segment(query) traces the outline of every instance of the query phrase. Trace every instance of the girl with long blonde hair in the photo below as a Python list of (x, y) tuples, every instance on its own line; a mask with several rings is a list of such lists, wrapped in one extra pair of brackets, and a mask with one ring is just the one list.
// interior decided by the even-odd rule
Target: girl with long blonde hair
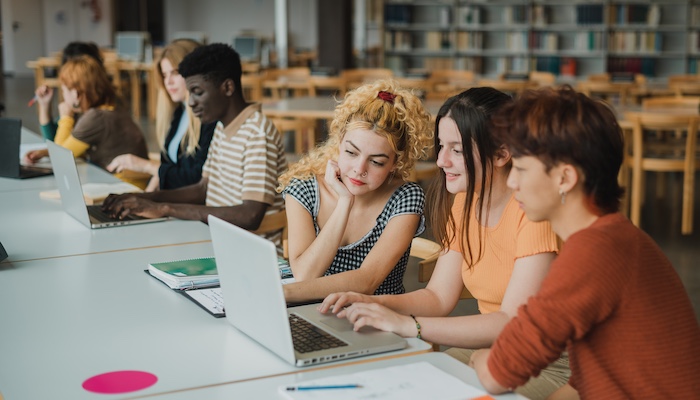
[(116, 158), (107, 168), (111, 171), (131, 170), (153, 175), (146, 190), (151, 191), (159, 189), (173, 189), (197, 183), (201, 178), (202, 171), (216, 123), (204, 124), (192, 113), (191, 108), (186, 105), (188, 94), (184, 78), (180, 76), (177, 67), (184, 57), (200, 45), (195, 41), (188, 39), (178, 39), (166, 46), (154, 67), (158, 78), (159, 87), (156, 114), (156, 136), (161, 152), (159, 161), (128, 154)]

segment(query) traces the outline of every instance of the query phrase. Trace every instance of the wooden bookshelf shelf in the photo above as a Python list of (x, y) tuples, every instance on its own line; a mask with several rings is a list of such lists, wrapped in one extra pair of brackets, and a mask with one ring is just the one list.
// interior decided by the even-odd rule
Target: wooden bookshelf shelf
[(626, 72), (643, 74), (649, 77), (664, 77), (680, 74), (697, 74), (700, 57), (700, 0), (582, 0), (444, 0), (435, 2), (403, 0), (367, 0), (374, 3), (374, 10), (381, 9), (380, 22), (374, 24), (379, 33), (384, 66), (400, 73), (414, 69), (468, 69), (485, 76), (496, 76), (506, 72), (525, 73), (536, 70), (551, 72), (559, 75), (575, 73), (572, 78), (584, 77), (592, 74)]

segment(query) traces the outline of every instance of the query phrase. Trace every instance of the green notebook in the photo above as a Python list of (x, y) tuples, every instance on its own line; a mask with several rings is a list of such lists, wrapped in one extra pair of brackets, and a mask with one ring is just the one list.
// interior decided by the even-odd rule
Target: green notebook
[(148, 267), (149, 273), (153, 276), (167, 284), (171, 289), (189, 289), (215, 286), (219, 285), (219, 278), (214, 257), (155, 263), (150, 263)]

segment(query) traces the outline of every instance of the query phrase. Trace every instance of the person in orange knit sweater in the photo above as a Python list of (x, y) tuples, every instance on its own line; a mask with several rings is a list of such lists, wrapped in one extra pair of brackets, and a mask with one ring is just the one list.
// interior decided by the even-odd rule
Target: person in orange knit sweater
[[(147, 147), (143, 134), (128, 112), (117, 107), (117, 95), (104, 67), (95, 59), (85, 54), (66, 61), (59, 71), (59, 78), (62, 88), (63, 101), (59, 105), (60, 118), (54, 142), (71, 150), (75, 157), (84, 157), (90, 162), (104, 169), (116, 157), (122, 154), (134, 154), (144, 158), (148, 157)], [(114, 175), (122, 180), (133, 184), (143, 189), (147, 185), (150, 175), (125, 170)], [(25, 157), (28, 162), (34, 162), (48, 155), (47, 149), (30, 151)], [(75, 113), (82, 113), (76, 123)]]
[[(537, 292), (558, 249), (557, 239), (549, 223), (532, 223), (523, 213), (505, 182), (512, 164), (510, 154), (490, 132), (487, 122), (499, 108), (512, 101), (509, 96), (493, 88), (483, 87), (470, 89), (448, 99), (438, 112), (436, 119), (436, 133), (437, 164), (442, 170), (431, 185), (428, 210), (435, 237), (443, 248), (430, 281), (424, 289), (401, 295), (368, 296), (352, 292), (338, 293), (327, 296), (320, 308), (323, 313), (334, 309), (339, 317), (347, 317), (358, 328), (368, 325), (408, 337), (419, 337), (437, 344), (452, 346), (446, 353), (467, 364), (474, 349), (489, 347), (520, 305)], [(570, 373), (565, 353), (543, 373), (518, 389), (518, 393), (533, 399), (543, 399), (567, 383)], [(455, 317), (447, 317), (456, 305), (465, 286), (477, 300), (480, 314)]]
[(475, 351), (470, 361), (485, 388), (492, 393), (504, 392), (523, 383), (568, 349), (572, 373), (569, 383), (554, 394), (554, 398), (611, 399), (687, 399), (700, 397), (700, 329), (684, 287), (670, 262), (653, 240), (618, 212), (623, 191), (618, 184), (617, 177), (623, 158), (623, 136), (614, 114), (606, 105), (566, 87), (526, 92), (494, 118), (495, 133), (506, 143), (513, 155), (513, 168), (507, 181), (525, 214), (533, 221), (549, 221), (564, 243), (538, 293), (527, 301), (500, 334), (491, 349)]

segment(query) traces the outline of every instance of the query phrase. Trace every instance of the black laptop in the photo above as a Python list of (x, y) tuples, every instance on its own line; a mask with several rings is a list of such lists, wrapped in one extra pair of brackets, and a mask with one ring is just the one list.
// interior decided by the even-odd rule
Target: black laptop
[(20, 160), (21, 126), (21, 120), (14, 118), (0, 118), (0, 177), (20, 179), (50, 175), (52, 174), (52, 169), (39, 167), (21, 165)]

